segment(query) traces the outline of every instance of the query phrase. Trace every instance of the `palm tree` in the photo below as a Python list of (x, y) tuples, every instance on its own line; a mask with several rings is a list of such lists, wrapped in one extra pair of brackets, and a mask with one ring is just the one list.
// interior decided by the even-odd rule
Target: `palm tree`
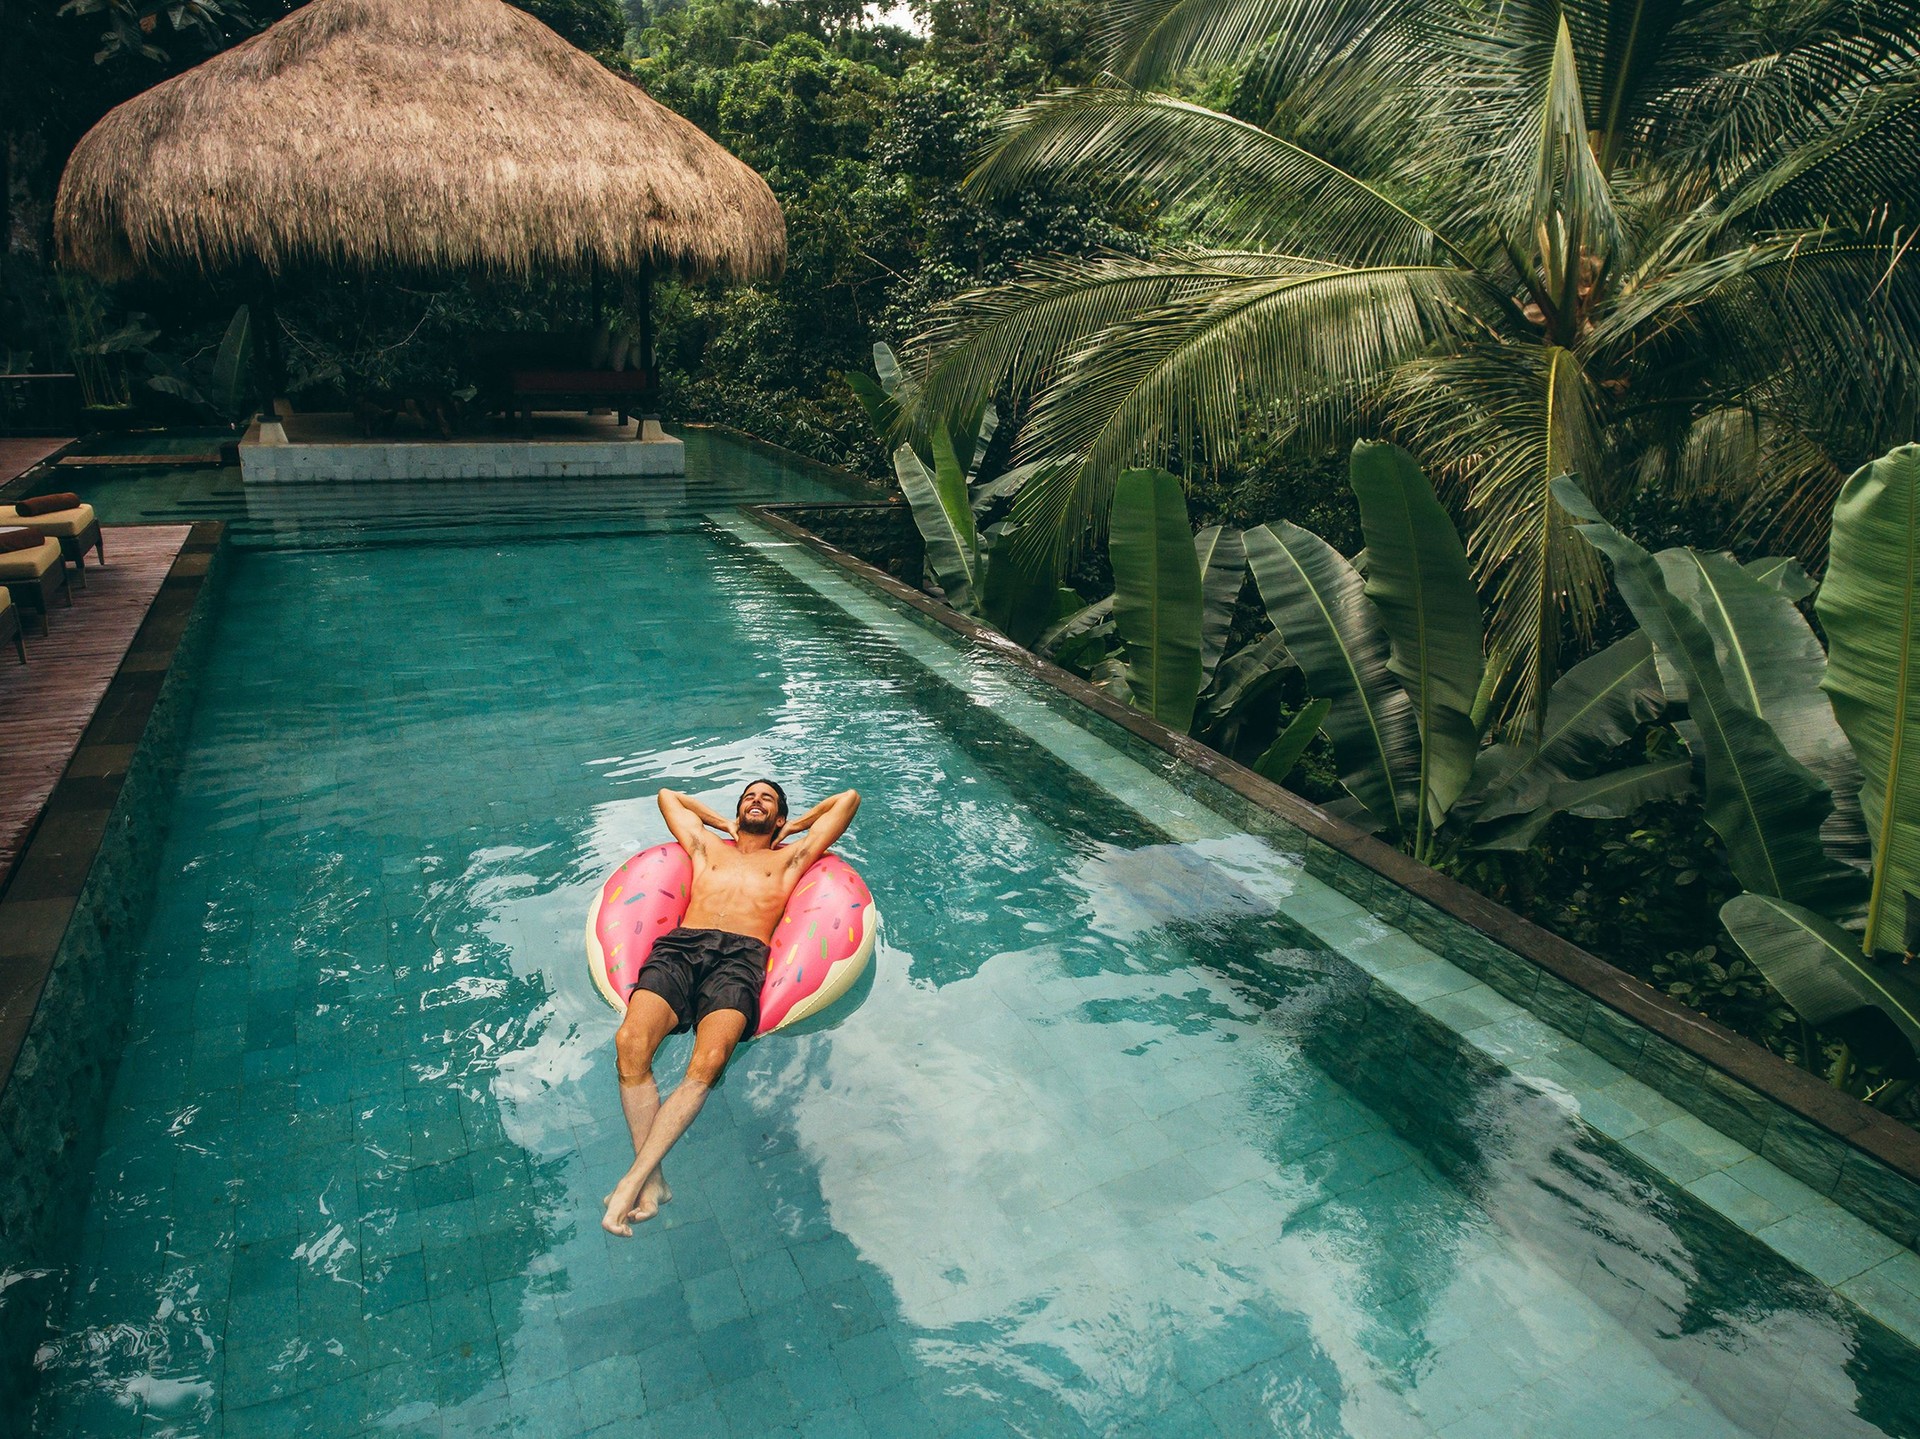
[[(1101, 84), (1046, 96), (1014, 112), (969, 182), (985, 190), (1057, 179), (1157, 203), (1175, 243), (1150, 254), (1053, 259), (949, 304), (915, 346), (928, 409), (953, 415), (1009, 391), (1029, 404), (1017, 457), (1073, 461), (1028, 485), (1017, 515), (1064, 557), (1099, 534), (1115, 474), (1131, 462), (1216, 462), (1251, 419), (1276, 420), (1305, 447), (1382, 430), (1416, 451), (1468, 516), (1475, 573), (1490, 608), (1491, 700), (1510, 718), (1537, 715), (1565, 642), (1585, 643), (1604, 597), (1604, 574), (1549, 491), (1568, 472), (1611, 510), (1642, 488), (1736, 496), (1773, 537), (1816, 560), (1835, 491), (1857, 462), (1914, 434), (1920, 394), (1920, 289), (1908, 251), (1920, 213), (1920, 0), (1118, 0), (1108, 15), (1112, 72)], [(1149, 88), (1239, 65), (1231, 114)]]

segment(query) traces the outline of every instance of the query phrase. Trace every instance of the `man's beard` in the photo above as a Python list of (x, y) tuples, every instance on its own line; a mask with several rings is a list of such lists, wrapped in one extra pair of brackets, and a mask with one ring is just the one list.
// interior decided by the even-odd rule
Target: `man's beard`
[(740, 815), (737, 821), (737, 827), (740, 833), (758, 835), (772, 835), (777, 828), (779, 821), (775, 816), (768, 814), (758, 819)]

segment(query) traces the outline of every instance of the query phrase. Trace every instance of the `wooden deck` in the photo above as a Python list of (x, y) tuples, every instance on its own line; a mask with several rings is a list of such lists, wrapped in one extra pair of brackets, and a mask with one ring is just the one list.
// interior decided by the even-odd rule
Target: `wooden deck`
[(107, 567), (88, 566), (86, 589), (75, 589), (73, 608), (53, 605), (50, 636), (39, 636), (37, 622), (27, 622), (29, 664), (21, 666), (10, 643), (0, 653), (0, 890), (5, 888), (28, 838), (189, 533), (188, 526), (108, 527), (104, 532)]
[(44, 459), (72, 442), (72, 438), (20, 437), (0, 437), (0, 485), (7, 484)]

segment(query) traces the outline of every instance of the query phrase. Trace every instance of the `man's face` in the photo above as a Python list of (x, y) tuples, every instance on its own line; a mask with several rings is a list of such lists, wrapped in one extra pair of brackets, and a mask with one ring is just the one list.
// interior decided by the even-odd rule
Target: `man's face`
[(772, 834), (778, 829), (780, 801), (776, 793), (768, 785), (756, 783), (749, 786), (742, 796), (737, 810), (738, 827), (741, 832), (751, 834)]

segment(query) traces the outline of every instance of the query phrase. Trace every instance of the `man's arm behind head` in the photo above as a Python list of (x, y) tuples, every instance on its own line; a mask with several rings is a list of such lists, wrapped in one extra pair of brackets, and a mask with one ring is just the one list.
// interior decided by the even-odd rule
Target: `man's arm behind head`
[(821, 802), (791, 826), (790, 830), (804, 830), (802, 837), (791, 846), (793, 864), (809, 865), (825, 854), (846, 831), (860, 806), (861, 798), (857, 790), (849, 789)]

